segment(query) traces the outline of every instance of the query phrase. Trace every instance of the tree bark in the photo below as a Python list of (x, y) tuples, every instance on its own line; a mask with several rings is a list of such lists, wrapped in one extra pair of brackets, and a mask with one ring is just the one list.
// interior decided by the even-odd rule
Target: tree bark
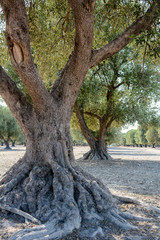
[[(87, 227), (89, 236), (91, 229), (93, 232), (93, 225), (97, 226), (107, 218), (111, 223), (126, 229), (135, 229), (120, 216), (121, 212), (117, 209), (114, 199), (108, 189), (98, 180), (86, 173), (75, 164), (68, 123), (66, 120), (68, 116), (62, 116), (62, 113), (54, 113), (52, 108), (47, 111), (40, 114), (35, 112), (30, 117), (35, 129), (31, 128), (26, 134), (26, 152), (23, 158), (18, 161), (3, 177), (0, 183), (0, 202), (6, 206), (18, 209), (28, 213), (35, 218), (44, 223), (37, 228), (19, 232), (10, 239), (55, 239), (65, 236), (72, 231), (81, 227), (81, 233)], [(94, 227), (93, 235), (97, 231), (97, 227)]]
[(11, 138), (12, 146), (13, 147), (15, 147), (15, 144), (16, 140), (12, 140)]
[(2, 143), (1, 141), (1, 146), (3, 146), (3, 144), (4, 143), (6, 147), (4, 148), (7, 150), (11, 150), (9, 143), (10, 139), (9, 137), (5, 138), (2, 136), (1, 137), (0, 135), (1, 139), (3, 139), (3, 141)]
[(107, 150), (107, 148), (105, 140), (107, 128), (109, 127), (112, 121), (112, 118), (111, 120), (108, 124), (107, 126), (105, 117), (101, 119), (98, 120), (100, 120), (100, 124), (99, 135), (97, 139), (94, 137), (91, 131), (88, 127), (85, 120), (83, 110), (78, 107), (78, 104), (76, 104), (75, 107), (76, 115), (79, 122), (80, 127), (83, 134), (90, 148), (90, 151), (85, 154), (84, 153), (83, 159), (86, 160), (112, 160), (112, 158), (109, 154)]
[[(26, 98), (19, 90), (16, 85), (5, 72), (0, 65), (0, 93), (8, 105), (23, 130), (26, 142), (26, 152), (23, 158), (21, 159), (5, 174), (0, 182), (0, 203), (13, 209), (16, 208), (28, 213), (45, 224), (33, 229), (23, 230), (15, 234), (11, 239), (31, 240), (36, 239), (42, 240), (47, 239), (55, 239), (63, 237), (70, 233), (75, 229), (81, 228), (79, 233), (91, 238), (96, 237), (97, 230), (101, 222), (107, 220), (111, 223), (123, 229), (136, 229), (126, 221), (128, 215), (121, 212), (118, 208), (112, 195), (102, 182), (95, 178), (76, 166), (74, 158), (70, 134), (70, 121), (73, 107), (75, 103), (78, 93), (88, 69), (95, 64), (95, 57), (99, 61), (105, 58), (101, 54), (103, 49), (92, 52), (93, 32), (93, 26), (94, 22), (93, 13), (95, 0), (67, 0), (72, 9), (75, 21), (76, 32), (75, 37), (75, 43), (73, 51), (59, 78), (53, 86), (51, 93), (47, 91), (34, 63), (32, 58), (28, 28), (28, 24), (24, 0), (0, 0), (6, 23), (6, 40), (8, 47), (10, 57), (13, 65), (23, 82), (32, 100), (33, 104), (29, 103)], [(119, 50), (128, 44), (129, 40), (122, 44), (123, 40), (127, 38), (125, 33), (116, 43), (120, 42)], [(148, 22), (148, 26), (152, 21), (153, 17), (150, 13), (147, 18), (141, 19), (141, 23)], [(129, 32), (128, 39), (134, 31), (139, 22), (137, 22)], [(139, 33), (146, 29), (141, 27)], [(106, 46), (105, 49), (105, 57), (110, 56), (106, 54)], [(101, 235), (104, 234), (101, 228)]]
[(9, 144), (9, 140), (11, 139), (8, 139), (4, 140), (4, 142), (6, 147), (4, 148), (7, 150), (11, 150), (11, 148)]

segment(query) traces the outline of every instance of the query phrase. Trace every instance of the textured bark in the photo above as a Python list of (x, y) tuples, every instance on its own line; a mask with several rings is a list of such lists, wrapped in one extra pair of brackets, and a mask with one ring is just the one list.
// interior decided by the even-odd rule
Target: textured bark
[(79, 123), (82, 133), (86, 140), (90, 148), (90, 151), (85, 154), (84, 153), (83, 159), (86, 160), (112, 160), (112, 158), (109, 154), (107, 150), (107, 148), (105, 140), (107, 128), (109, 127), (113, 120), (112, 117), (108, 123), (107, 125), (107, 119), (105, 115), (102, 119), (100, 118), (99, 117), (100, 125), (99, 134), (98, 139), (95, 138), (90, 130), (87, 125), (85, 120), (83, 110), (81, 109), (80, 108), (76, 102), (75, 107), (76, 115), (79, 122)]
[[(18, 161), (3, 177), (0, 183), (0, 201), (1, 205), (9, 207), (8, 209), (18, 209), (31, 215), (40, 221), (44, 224), (32, 229), (27, 230), (23, 230), (14, 235), (11, 239), (33, 239), (56, 239), (65, 236), (72, 231), (81, 227), (80, 233), (86, 233), (86, 226), (88, 229), (88, 238), (96, 237), (97, 233), (104, 235), (102, 230), (99, 226), (101, 221), (107, 221), (123, 229), (136, 229), (124, 219), (134, 219), (132, 216), (122, 213), (118, 208), (115, 201), (108, 189), (99, 180), (88, 174), (76, 166), (74, 158), (70, 134), (70, 122), (72, 110), (76, 100), (78, 93), (88, 69), (96, 64), (95, 57), (99, 61), (112, 55), (117, 51), (124, 47), (128, 43), (125, 39), (135, 33), (135, 29), (138, 27), (138, 33), (142, 32), (146, 27), (145, 21), (149, 26), (152, 22), (153, 14), (149, 14), (148, 17), (142, 18), (131, 27), (128, 34), (124, 33), (109, 46), (110, 50), (115, 42), (121, 46), (107, 55), (107, 47), (92, 52), (93, 32), (93, 26), (94, 22), (93, 13), (95, 0), (67, 0), (72, 9), (75, 21), (76, 32), (74, 49), (67, 63), (53, 87), (51, 93), (47, 91), (41, 78), (34, 64), (32, 59), (28, 29), (28, 24), (25, 7), (25, 2), (22, 0), (0, 0), (6, 23), (6, 40), (8, 47), (10, 57), (13, 65), (23, 82), (32, 100), (33, 104), (29, 103), (26, 98), (19, 90), (16, 85), (5, 72), (0, 65), (0, 93), (8, 105), (10, 109), (22, 128), (26, 142), (26, 152), (23, 158)], [(125, 44), (121, 44), (124, 40)], [(100, 53), (104, 50), (104, 54)]]
[(12, 146), (13, 147), (15, 147), (15, 144), (16, 140), (12, 140), (11, 138)]
[(9, 143), (10, 139), (9, 137), (5, 138), (2, 136), (1, 137), (0, 135), (1, 139), (3, 139), (3, 142), (2, 141), (1, 146), (3, 146), (3, 143), (4, 143), (6, 147), (4, 148), (7, 150), (11, 150)]
[(33, 217), (29, 214), (25, 212), (23, 212), (23, 211), (13, 207), (5, 206), (7, 205), (1, 205), (0, 203), (0, 209), (5, 210), (18, 215), (24, 217), (24, 218), (29, 220), (33, 222), (33, 223), (40, 224), (40, 220), (39, 222), (36, 218)]
[(4, 148), (7, 150), (11, 150), (11, 148), (9, 144), (9, 139), (8, 139), (4, 141), (6, 147)]
[[(12, 208), (16, 208), (28, 213), (45, 224), (40, 226), (36, 229), (26, 230), (16, 234), (12, 239), (53, 239), (62, 237), (69, 233), (74, 229), (86, 224), (90, 229), (89, 222), (96, 225), (106, 219), (116, 225), (125, 229), (134, 229), (134, 227), (127, 223), (120, 215), (122, 214), (116, 206), (114, 199), (108, 189), (98, 180), (86, 173), (75, 165), (72, 148), (67, 125), (62, 120), (62, 116), (55, 122), (59, 122), (58, 126), (49, 125), (49, 122), (40, 121), (39, 115), (35, 114), (32, 120), (37, 127), (36, 131), (29, 134), (30, 138), (27, 141), (27, 150), (25, 156), (4, 175), (0, 183), (0, 202)], [(95, 226), (95, 231), (98, 229)]]

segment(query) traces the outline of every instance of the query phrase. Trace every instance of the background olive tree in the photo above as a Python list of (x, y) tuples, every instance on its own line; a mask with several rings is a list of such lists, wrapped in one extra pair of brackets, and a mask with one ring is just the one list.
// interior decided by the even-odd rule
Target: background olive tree
[[(70, 132), (70, 122), (72, 113), (78, 94), (88, 70), (106, 59), (110, 58), (121, 50), (138, 36), (146, 31), (149, 36), (151, 28), (155, 29), (155, 37), (157, 33), (157, 27), (159, 19), (159, 1), (147, 2), (147, 5), (141, 1), (132, 2), (90, 0), (46, 1), (0, 0), (3, 12), (1, 29), (3, 30), (5, 21), (5, 34), (1, 30), (0, 49), (3, 56), (0, 60), (0, 93), (21, 127), (26, 141), (26, 154), (5, 174), (0, 183), (0, 200), (3, 206), (9, 205), (11, 210), (16, 208), (16, 212), (26, 216), (25, 211), (31, 219), (44, 224), (29, 230), (23, 230), (14, 235), (12, 239), (55, 239), (64, 237), (75, 229), (80, 229), (79, 234), (85, 233), (85, 237), (94, 237), (100, 225), (105, 226), (104, 221), (106, 220), (112, 224), (126, 230), (136, 228), (130, 224), (125, 219), (138, 219), (121, 211), (116, 205), (117, 197), (112, 195), (103, 183), (87, 173), (76, 165), (74, 157)], [(13, 66), (26, 89), (27, 95), (23, 92), (7, 73), (5, 64), (9, 62), (6, 53), (6, 45)], [(106, 32), (116, 30), (116, 36), (110, 39), (106, 36)], [(100, 233), (105, 236), (106, 227)], [(119, 24), (119, 31), (114, 26)], [(101, 30), (105, 35), (98, 34)], [(110, 23), (109, 28), (106, 20)], [(4, 43), (4, 35), (6, 43)]]

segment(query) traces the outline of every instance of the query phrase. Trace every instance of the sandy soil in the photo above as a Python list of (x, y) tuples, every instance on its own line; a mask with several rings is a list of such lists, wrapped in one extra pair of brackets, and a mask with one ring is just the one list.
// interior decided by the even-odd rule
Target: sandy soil
[[(144, 148), (120, 147), (110, 147), (109, 152), (114, 159), (111, 161), (100, 161), (102, 162), (84, 161), (81, 159), (84, 153), (85, 153), (90, 149), (87, 147), (74, 147), (74, 150), (77, 162), (80, 166), (93, 175), (101, 179), (108, 187), (113, 194), (121, 196), (128, 196), (144, 202), (144, 204), (148, 204), (160, 208), (160, 149)], [(130, 232), (116, 231), (109, 238), (106, 236), (106, 240), (144, 240), (160, 240), (160, 214), (150, 210), (146, 206), (129, 204), (127, 205), (122, 205), (121, 208), (125, 211), (129, 211), (136, 215), (150, 218), (151, 222), (131, 222), (135, 225), (138, 226), (139, 230), (129, 231)], [(0, 239), (5, 239), (19, 229), (27, 227), (33, 224), (29, 223), (20, 224), (16, 221), (16, 217), (13, 218), (9, 213), (4, 215), (4, 212), (0, 211)], [(25, 149), (22, 147), (15, 148), (11, 151), (4, 151), (0, 146), (0, 176), (2, 176), (19, 158), (23, 156)], [(76, 240), (77, 238), (72, 239)]]

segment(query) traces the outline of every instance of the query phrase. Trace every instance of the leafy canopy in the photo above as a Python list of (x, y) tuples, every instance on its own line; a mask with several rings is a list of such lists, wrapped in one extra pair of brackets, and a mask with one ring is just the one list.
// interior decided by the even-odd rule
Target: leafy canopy
[(12, 139), (10, 138), (14, 139), (18, 137), (21, 133), (21, 130), (17, 122), (14, 118), (12, 114), (8, 108), (0, 105), (0, 138), (5, 141)]
[(85, 118), (87, 122), (89, 127), (93, 130), (97, 130), (99, 127), (99, 122), (97, 117), (102, 118), (106, 115), (108, 118), (113, 117), (114, 121), (118, 122), (119, 124), (123, 124), (128, 122), (132, 123), (137, 120), (141, 120), (143, 115), (149, 112), (150, 105), (153, 100), (157, 100), (159, 98), (160, 88), (160, 75), (158, 71), (150, 64), (145, 66), (144, 71), (142, 66), (137, 59), (137, 54), (134, 53), (132, 48), (127, 47), (107, 61), (103, 62), (93, 69), (91, 69), (80, 91), (78, 99), (78, 104), (85, 114)]

